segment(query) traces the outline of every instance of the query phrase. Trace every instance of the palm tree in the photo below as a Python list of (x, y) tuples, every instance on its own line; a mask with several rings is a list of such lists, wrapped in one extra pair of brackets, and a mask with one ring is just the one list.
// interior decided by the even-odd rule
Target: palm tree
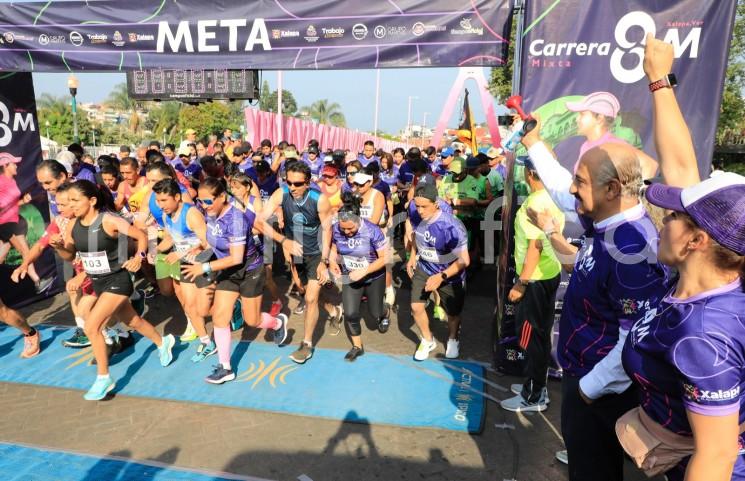
[(346, 127), (346, 122), (345, 117), (339, 104), (335, 102), (331, 103), (326, 99), (322, 99), (315, 102), (308, 107), (304, 107), (300, 110), (307, 111), (311, 118), (321, 124), (328, 124), (341, 127)]
[(131, 133), (136, 133), (140, 127), (140, 119), (136, 109), (136, 102), (129, 97), (126, 83), (121, 83), (116, 85), (109, 95), (106, 102), (110, 107), (123, 112), (129, 112), (129, 129)]
[(70, 108), (70, 104), (69, 97), (61, 96), (57, 97), (47, 93), (45, 93), (37, 100), (37, 107), (39, 110), (43, 109), (53, 114), (62, 115)]

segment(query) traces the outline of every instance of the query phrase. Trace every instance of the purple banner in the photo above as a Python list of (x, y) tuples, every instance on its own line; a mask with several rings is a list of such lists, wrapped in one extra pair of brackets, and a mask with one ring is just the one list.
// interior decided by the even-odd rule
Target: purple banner
[[(6, 211), (19, 203), (20, 199), (29, 194), (31, 201), (20, 206), (18, 222), (11, 221), (0, 225), (0, 296), (6, 305), (16, 306), (30, 303), (60, 291), (63, 279), (59, 275), (56, 284), (42, 293), (37, 293), (37, 286), (44, 285), (57, 274), (54, 253), (50, 248), (34, 264), (36, 275), (32, 273), (19, 283), (15, 283), (9, 278), (12, 272), (22, 261), (20, 250), (26, 250), (42, 236), (49, 221), (49, 210), (46, 194), (37, 182), (35, 168), (42, 158), (33, 84), (30, 72), (0, 75), (0, 151), (22, 158), (15, 176), (8, 176), (5, 170), (0, 175), (6, 177), (3, 181), (3, 190), (0, 194), (0, 212)], [(31, 276), (37, 277), (43, 282), (35, 284)], [(19, 192), (17, 196), (7, 191)]]
[(407, 67), (494, 66), (504, 63), (511, 24), (510, 0), (475, 0), (455, 2), (451, 0), (303, 1), (299, 0), (202, 2), (195, 0), (170, 1), (136, 0), (98, 0), (94, 2), (77, 1), (0, 4), (0, 70), (29, 71), (89, 70), (102, 71), (156, 68), (187, 68), (280, 69), (333, 69)]
[(708, 177), (721, 101), (724, 76), (736, 5), (736, 0), (709, 1), (693, 0), (594, 0), (590, 8), (584, 0), (533, 0), (528, 3), (526, 12), (521, 89), (526, 109), (539, 112), (543, 121), (542, 136), (553, 145), (561, 162), (570, 169), (578, 159), (581, 144), (588, 139), (578, 131), (577, 122), (578, 114), (567, 109), (566, 102), (578, 100), (592, 92), (605, 91), (612, 93), (619, 100), (620, 108), (611, 130), (614, 135), (640, 148), (656, 159), (652, 135), (652, 103), (642, 63), (646, 32), (673, 44), (676, 59), (673, 68), (678, 80), (676, 95), (692, 134), (702, 177)]

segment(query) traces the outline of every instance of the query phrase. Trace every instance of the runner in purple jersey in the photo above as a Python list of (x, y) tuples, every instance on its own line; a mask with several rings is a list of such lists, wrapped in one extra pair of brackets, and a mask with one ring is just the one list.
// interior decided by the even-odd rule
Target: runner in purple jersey
[(314, 146), (309, 147), (307, 152), (303, 155), (301, 160), (309, 166), (311, 170), (311, 175), (313, 180), (317, 180), (320, 176), (320, 172), (324, 165), (324, 160), (320, 157), (318, 148)]
[(351, 336), (353, 347), (345, 356), (345, 360), (352, 362), (365, 353), (361, 337), (361, 318), (360, 307), (362, 296), (367, 295), (369, 312), (377, 321), (380, 333), (386, 333), (390, 324), (383, 302), (385, 286), (385, 267), (388, 245), (387, 240), (379, 227), (360, 216), (360, 199), (352, 194), (343, 194), (343, 204), (338, 213), (338, 220), (332, 228), (331, 272), (342, 278), (342, 300), (345, 320)]
[(470, 261), (467, 248), (467, 235), (462, 223), (453, 216), (442, 212), (437, 206), (437, 190), (434, 184), (425, 182), (416, 187), (413, 201), (422, 219), (414, 234), (413, 248), (416, 255), (412, 255), (407, 264), (407, 272), (412, 279), (411, 298), (411, 308), (413, 317), (422, 334), (422, 339), (414, 355), (414, 360), (421, 361), (427, 359), (430, 352), (436, 348), (437, 344), (430, 330), (429, 321), (425, 307), (425, 302), (433, 291), (437, 291), (447, 315), (449, 335), (447, 343), (446, 356), (455, 359), (459, 354), (459, 341), (460, 319), (465, 297), (465, 270)]
[[(219, 384), (236, 379), (230, 363), (231, 336), (230, 325), (235, 303), (240, 297), (246, 323), (260, 327), (276, 330), (275, 339), (281, 343), (287, 336), (280, 331), (286, 330), (286, 324), (282, 319), (260, 314), (262, 296), (265, 284), (263, 257), (259, 252), (251, 234), (256, 215), (248, 211), (244, 213), (230, 204), (224, 181), (209, 177), (200, 184), (197, 201), (207, 214), (207, 241), (217, 258), (209, 262), (182, 266), (182, 272), (189, 278), (195, 279), (199, 289), (214, 291), (214, 300), (211, 311), (214, 326), (213, 333), (218, 352), (219, 364), (215, 366), (213, 373), (205, 379), (208, 383)], [(205, 281), (203, 274), (210, 275), (215, 276)], [(209, 307), (202, 306), (200, 310), (210, 312)]]
[(682, 445), (688, 440), (693, 452), (691, 458), (681, 455), (682, 461), (665, 475), (671, 481), (687, 479), (745, 480), (745, 451), (740, 425), (745, 423), (745, 407), (741, 407), (745, 385), (745, 231), (745, 178), (730, 172), (683, 189), (659, 184), (650, 185), (645, 194), (649, 202), (670, 211), (660, 235), (659, 257), (662, 262), (676, 269), (680, 277), (659, 305), (634, 324), (623, 351), (624, 368), (640, 391), (641, 411), (639, 417), (679, 436)]

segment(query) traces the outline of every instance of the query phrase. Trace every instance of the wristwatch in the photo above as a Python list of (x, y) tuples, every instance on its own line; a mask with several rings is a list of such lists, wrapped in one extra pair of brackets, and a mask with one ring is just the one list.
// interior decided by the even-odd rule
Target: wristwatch
[(529, 281), (526, 281), (518, 277), (517, 284), (523, 287), (527, 287), (529, 285)]
[(448, 275), (444, 271), (440, 274), (441, 276), (443, 281), (446, 281), (448, 279)]
[(323, 258), (322, 261), (322, 263), (326, 265), (328, 267), (330, 263), (329, 259), (327, 258)]
[(649, 84), (649, 88), (650, 92), (654, 92), (657, 90), (664, 88), (672, 88), (677, 86), (677, 79), (675, 74), (671, 73), (656, 81)]

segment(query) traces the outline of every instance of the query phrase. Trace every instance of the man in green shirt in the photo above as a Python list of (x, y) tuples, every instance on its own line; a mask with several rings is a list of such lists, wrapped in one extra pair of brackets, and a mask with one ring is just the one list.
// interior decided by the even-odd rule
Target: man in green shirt
[(546, 386), (547, 373), (551, 350), (551, 334), (554, 318), (555, 297), (560, 281), (561, 265), (545, 233), (530, 222), (527, 214), (528, 208), (541, 212), (548, 210), (559, 222), (556, 228), (560, 232), (564, 226), (564, 215), (554, 204), (539, 177), (529, 158), (521, 158), (524, 162), (524, 178), (531, 191), (518, 211), (515, 220), (515, 264), (518, 278), (508, 295), (509, 302), (515, 304), (514, 314), (521, 348), (527, 353), (526, 380), (523, 385), (515, 384), (511, 386), (516, 396), (501, 402), (501, 407), (512, 412), (529, 411), (544, 411), (548, 406), (548, 396)]

